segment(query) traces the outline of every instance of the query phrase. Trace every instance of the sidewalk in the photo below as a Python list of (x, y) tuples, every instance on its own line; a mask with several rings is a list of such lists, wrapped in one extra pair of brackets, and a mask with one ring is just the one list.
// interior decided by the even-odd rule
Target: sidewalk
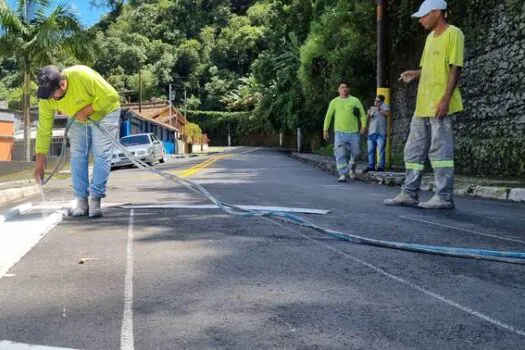
[[(517, 202), (525, 202), (525, 179), (513, 179), (511, 180), (455, 175), (455, 194), (461, 196), (468, 196)], [(393, 186), (401, 186), (404, 182), (405, 172), (371, 172), (367, 174), (361, 174), (361, 170), (366, 168), (366, 164), (362, 163), (357, 166), (357, 175), (356, 179), (371, 183)], [(291, 157), (299, 160), (319, 168), (333, 175), (337, 175), (336, 165), (333, 157), (313, 154), (295, 153), (291, 153)], [(429, 173), (423, 176), (421, 190), (429, 191), (433, 191), (434, 187), (433, 174)]]

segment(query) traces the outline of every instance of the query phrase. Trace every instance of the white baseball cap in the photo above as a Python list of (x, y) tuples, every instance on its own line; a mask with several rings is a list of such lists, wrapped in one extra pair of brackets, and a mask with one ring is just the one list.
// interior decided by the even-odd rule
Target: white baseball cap
[(419, 18), (424, 16), (431, 12), (433, 10), (445, 10), (447, 9), (447, 5), (446, 1), (442, 0), (425, 0), (420, 6), (419, 10), (411, 16)]

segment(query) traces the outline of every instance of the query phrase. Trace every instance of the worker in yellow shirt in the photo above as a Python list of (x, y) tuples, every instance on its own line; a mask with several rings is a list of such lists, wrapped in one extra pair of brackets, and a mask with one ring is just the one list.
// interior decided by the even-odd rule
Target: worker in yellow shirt
[[(402, 192), (394, 198), (385, 200), (384, 205), (396, 205), (415, 206), (428, 209), (449, 209), (454, 208), (453, 188), (454, 184), (454, 144), (451, 121), (453, 114), (463, 110), (462, 98), (457, 87), (464, 59), (464, 36), (461, 30), (447, 22), (447, 3), (442, 0), (425, 0), (413, 17), (417, 17), (422, 26), (431, 32), (427, 38), (420, 64), (420, 70), (407, 71), (401, 74), (400, 80), (408, 83), (419, 78), (417, 97), (416, 110), (411, 122), (410, 132), (404, 151), (406, 174), (405, 182)], [(429, 201), (420, 203), (418, 199), (418, 194), (425, 162), (428, 156), (434, 172), (436, 193)]]
[(330, 103), (325, 117), (323, 129), (323, 136), (325, 140), (329, 140), (329, 129), (333, 118), (334, 120), (334, 133), (335, 137), (334, 144), (334, 153), (336, 160), (336, 165), (339, 176), (337, 182), (345, 182), (348, 176), (351, 180), (355, 179), (356, 175), (355, 171), (356, 167), (355, 161), (360, 153), (360, 135), (364, 135), (366, 131), (367, 116), (359, 99), (350, 95), (350, 84), (346, 81), (341, 81), (338, 86), (338, 92), (339, 96), (333, 99)]
[[(97, 121), (115, 137), (119, 136), (120, 112), (120, 99), (116, 90), (95, 71), (86, 66), (79, 65), (70, 67), (61, 71), (58, 67), (50, 65), (43, 68), (39, 73), (38, 78), (39, 118), (35, 149), (36, 157), (36, 163), (34, 175), (36, 181), (41, 182), (44, 175), (45, 163), (50, 144), (55, 112), (58, 110), (74, 118), (69, 130), (69, 136), (71, 151), (71, 179), (74, 192), (77, 199), (77, 205), (72, 212), (72, 216), (82, 216), (97, 217), (102, 216), (101, 205), (101, 198), (105, 197), (106, 185), (109, 175), (113, 148), (110, 140), (90, 121)], [(94, 165), (92, 177), (90, 182), (88, 168), (90, 151), (93, 155)]]

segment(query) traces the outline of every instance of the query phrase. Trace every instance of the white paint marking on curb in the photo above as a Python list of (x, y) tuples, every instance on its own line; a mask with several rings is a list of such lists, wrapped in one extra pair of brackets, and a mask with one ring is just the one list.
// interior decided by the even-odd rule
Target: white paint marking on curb
[(0, 215), (0, 225), (9, 220), (31, 209), (33, 205), (32, 203), (25, 203), (10, 209), (6, 211)]
[(16, 343), (11, 341), (3, 340), (4, 341), (0, 341), (0, 350), (76, 350), (71, 348), (54, 347), (35, 345), (26, 344), (22, 343)]
[(447, 225), (429, 221), (412, 217), (408, 216), (398, 216), (401, 218), (420, 222), (434, 225), (438, 226), (452, 229), (456, 230), (475, 234), (494, 238), (525, 244), (525, 241), (517, 239), (505, 237), (500, 236), (466, 229), (461, 228)]
[[(192, 205), (176, 203), (166, 203), (164, 204), (144, 204), (122, 205), (121, 208), (128, 209), (218, 209), (218, 206), (212, 204), (200, 205)], [(331, 211), (326, 210), (303, 208), (280, 207), (276, 206), (262, 206), (240, 205), (234, 205), (237, 207), (248, 210), (263, 211), (268, 211), (287, 212), (298, 213), (313, 214), (326, 215)]]
[(453, 301), (437, 293), (431, 291), (414, 283), (404, 279), (404, 278), (394, 275), (378, 267), (335, 248), (323, 242), (321, 242), (299, 231), (284, 225), (268, 218), (262, 218), (269, 221), (290, 231), (294, 232), (315, 243), (322, 246), (371, 269), (378, 273), (419, 291), (438, 300), (456, 308), (471, 315), (481, 319), (506, 330), (521, 336), (525, 336), (525, 330), (519, 329), (489, 316)]
[(133, 241), (134, 210), (133, 208), (130, 212), (128, 231), (126, 267), (124, 297), (124, 309), (122, 321), (121, 336), (121, 350), (134, 350), (133, 317)]
[[(2, 259), (0, 262), (0, 279), (17, 263), (51, 230), (61, 222), (64, 218), (68, 216), (72, 208), (71, 204), (68, 206), (63, 206), (62, 209), (52, 213), (47, 217), (43, 221), (39, 231), (26, 236), (24, 240), (18, 242), (21, 243), (14, 249), (8, 245), (9, 251), (3, 252)], [(7, 248), (2, 246), (3, 249)]]

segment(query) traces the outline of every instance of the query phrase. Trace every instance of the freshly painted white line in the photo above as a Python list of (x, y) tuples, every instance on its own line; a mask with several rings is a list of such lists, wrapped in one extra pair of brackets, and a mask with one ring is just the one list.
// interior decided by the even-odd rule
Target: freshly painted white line
[(133, 236), (134, 214), (133, 208), (130, 213), (128, 229), (127, 250), (125, 279), (124, 300), (124, 309), (122, 321), (121, 336), (121, 350), (134, 350), (133, 317), (133, 252)]
[(31, 209), (32, 207), (32, 203), (25, 203), (10, 209), (1, 214), (0, 215), (0, 225), (9, 220)]
[(71, 207), (66, 206), (61, 209), (41, 218), (26, 220), (8, 221), (2, 224), (2, 234), (0, 234), (0, 278), (4, 277), (7, 272), (37, 244), (40, 240), (69, 214)]
[(323, 242), (317, 240), (299, 231), (289, 227), (269, 218), (263, 218), (290, 231), (294, 232), (311, 241), (322, 246), (371, 269), (378, 273), (412, 288), (460, 310), (504, 329), (508, 331), (525, 337), (525, 330), (520, 329), (493, 318), (475, 310), (449, 299), (437, 293), (418, 285), (403, 278), (392, 274), (372, 264), (355, 257), (343, 251), (337, 249)]
[(525, 241), (517, 239), (506, 237), (490, 234), (472, 230), (465, 229), (453, 226), (451, 226), (434, 222), (429, 221), (408, 216), (398, 216), (401, 218), (420, 222), (438, 226), (452, 229), (456, 230), (475, 234), (494, 238), (525, 244)]
[[(218, 209), (218, 206), (212, 204), (200, 205), (191, 205), (180, 203), (160, 203), (158, 204), (136, 204), (122, 205), (121, 208), (128, 209)], [(270, 211), (287, 212), (298, 213), (313, 214), (326, 215), (331, 211), (326, 210), (303, 208), (280, 207), (278, 206), (262, 206), (240, 205), (234, 205), (242, 209), (260, 211)]]
[(37, 210), (52, 210), (63, 209), (64, 207), (73, 208), (76, 206), (77, 201), (75, 198), (74, 200), (68, 201), (53, 201), (37, 203), (33, 204), (33, 205), (32, 209)]
[(0, 350), (75, 350), (71, 348), (54, 347), (35, 345), (26, 344), (22, 343), (16, 343), (11, 341), (3, 340), (1, 341), (0, 342)]

